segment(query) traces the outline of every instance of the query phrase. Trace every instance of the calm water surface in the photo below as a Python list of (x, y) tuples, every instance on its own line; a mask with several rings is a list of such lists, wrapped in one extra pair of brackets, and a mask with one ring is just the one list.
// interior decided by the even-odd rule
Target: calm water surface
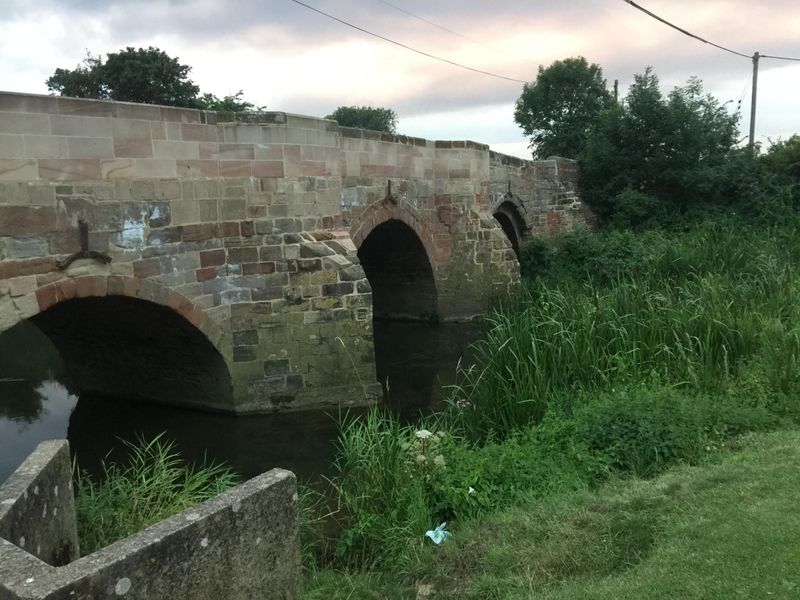
[[(292, 469), (302, 479), (313, 479), (329, 470), (333, 458), (337, 415), (319, 411), (288, 414), (238, 417), (139, 403), (124, 402), (113, 398), (84, 396), (80, 398), (56, 350), (45, 336), (31, 323), (22, 323), (0, 336), (0, 483), (4, 480), (42, 440), (68, 437), (74, 455), (81, 465), (97, 473), (103, 457), (124, 459), (124, 440), (134, 440), (139, 436), (152, 437), (164, 431), (188, 461), (217, 460), (226, 463), (247, 479), (273, 467)], [(445, 386), (455, 383), (457, 362), (469, 361), (469, 345), (480, 336), (480, 326), (476, 324), (439, 324), (376, 321), (374, 329), (378, 380), (384, 384), (385, 402), (397, 410), (402, 418), (411, 420), (442, 405), (447, 393)]]

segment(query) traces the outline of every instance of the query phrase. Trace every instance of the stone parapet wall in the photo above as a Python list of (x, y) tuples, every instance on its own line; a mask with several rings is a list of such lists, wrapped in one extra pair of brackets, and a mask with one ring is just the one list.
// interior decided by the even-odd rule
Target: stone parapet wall
[(490, 168), (491, 192), (495, 209), (507, 201), (513, 203), (525, 224), (524, 238), (533, 235), (552, 235), (565, 232), (577, 227), (596, 228), (596, 220), (590, 208), (580, 199), (577, 162), (569, 159), (554, 157), (546, 160), (528, 161), (492, 152)]
[(63, 566), (79, 557), (79, 548), (72, 482), (72, 463), (67, 441), (54, 441), (42, 442), (36, 449), (0, 488), (0, 539), (11, 542), (33, 557), (52, 566)]
[[(301, 577), (296, 481), (292, 473), (276, 468), (215, 497), (86, 556), (78, 558), (71, 487), (71, 466), (67, 441), (44, 442), (0, 490), (0, 600), (83, 600), (119, 597), (146, 600), (170, 600), (174, 598), (207, 598), (292, 600), (300, 595)], [(65, 538), (70, 546), (64, 551)]]

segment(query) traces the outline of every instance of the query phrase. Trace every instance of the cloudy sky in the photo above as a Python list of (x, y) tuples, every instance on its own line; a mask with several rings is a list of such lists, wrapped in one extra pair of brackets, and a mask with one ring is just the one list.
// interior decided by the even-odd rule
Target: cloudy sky
[[(74, 68), (89, 53), (102, 54), (128, 46), (156, 46), (193, 68), (190, 76), (203, 90), (221, 96), (243, 89), (246, 99), (274, 110), (324, 116), (340, 105), (391, 106), (399, 116), (399, 132), (434, 139), (469, 139), (486, 143), (500, 151), (527, 157), (527, 142), (513, 119), (513, 106), (523, 84), (461, 69), (414, 53), (342, 25), (288, 0), (4, 0), (0, 20), (0, 90), (47, 94), (44, 82), (56, 67)], [(601, 65), (610, 84), (617, 78), (623, 93), (635, 74), (652, 65), (666, 91), (696, 74), (711, 92), (734, 109), (743, 97), (743, 136), (748, 128), (751, 62), (683, 36), (619, 0), (303, 0), (310, 5), (367, 30), (431, 54), (481, 70), (524, 81), (534, 80), (538, 65), (579, 54)], [(639, 0), (642, 6), (706, 39), (749, 55), (756, 52), (800, 58), (800, 1), (791, 0)], [(763, 59), (760, 67), (757, 131), (760, 139), (784, 137), (800, 131), (800, 63)], [(391, 4), (452, 31), (458, 36), (396, 9)]]

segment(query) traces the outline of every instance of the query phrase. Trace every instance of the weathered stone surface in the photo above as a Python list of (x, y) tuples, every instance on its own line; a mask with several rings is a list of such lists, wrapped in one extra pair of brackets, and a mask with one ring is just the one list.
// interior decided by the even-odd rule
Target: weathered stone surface
[[(176, 598), (250, 600), (260, 599), (293, 600), (299, 596), (301, 586), (296, 483), (293, 473), (279, 469), (271, 470), (211, 499), (85, 557), (77, 558), (74, 509), (70, 487), (71, 469), (67, 442), (44, 442), (0, 490), (0, 597), (4, 600), (49, 600), (123, 597), (144, 600), (166, 600)], [(40, 546), (39, 558), (28, 549), (34, 542)], [(42, 518), (39, 505), (47, 507), (49, 518)], [(9, 533), (16, 538), (14, 543), (4, 537)], [(17, 543), (19, 537), (25, 537), (24, 544)], [(50, 564), (41, 559), (54, 557)]]
[[(531, 162), (498, 155), (473, 142), (440, 142), (341, 128), (329, 121), (272, 112), (245, 119), (185, 109), (4, 93), (0, 94), (0, 192), (0, 287), (8, 300), (0, 301), (0, 330), (73, 299), (125, 297), (167, 307), (178, 322), (191, 324), (206, 339), (229, 371), (232, 398), (216, 409), (242, 412), (296, 409), (334, 403), (365, 403), (378, 388), (376, 381), (364, 395), (362, 382), (375, 382), (374, 364), (362, 361), (331, 366), (325, 361), (346, 349), (365, 356), (372, 353), (370, 325), (374, 307), (388, 300), (384, 314), (445, 320), (469, 319), (486, 311), (492, 299), (513, 290), (520, 279), (512, 245), (502, 231), (520, 239), (589, 222), (591, 216), (577, 198), (575, 164), (562, 159)], [(63, 273), (55, 262), (78, 249), (77, 220), (89, 223), (90, 249), (110, 255), (110, 265), (79, 258)], [(251, 366), (286, 359), (287, 371), (278, 375)], [(102, 344), (109, 357), (103, 366), (114, 370), (113, 330)], [(258, 344), (247, 343), (237, 332), (258, 331)], [(85, 372), (84, 380), (108, 384), (111, 378)], [(131, 325), (140, 332), (152, 332), (151, 322)], [(365, 244), (382, 256), (366, 256)]]
[[(14, 544), (29, 554), (52, 566), (62, 566), (78, 558), (79, 550), (72, 484), (72, 467), (68, 443), (64, 440), (43, 442), (37, 448), (0, 488), (0, 537)], [(5, 580), (2, 561), (0, 561), (0, 584)]]

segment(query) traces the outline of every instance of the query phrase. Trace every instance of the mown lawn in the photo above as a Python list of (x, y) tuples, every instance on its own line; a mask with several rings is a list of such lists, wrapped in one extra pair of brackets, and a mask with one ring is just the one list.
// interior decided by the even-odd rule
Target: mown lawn
[(441, 547), (428, 546), (418, 572), (404, 580), (389, 573), (347, 574), (323, 570), (307, 576), (305, 599), (393, 599), (422, 598), (511, 599), (535, 598), (556, 599), (800, 598), (800, 431), (785, 430), (766, 434), (751, 434), (736, 440), (736, 450), (726, 451), (699, 466), (677, 466), (650, 480), (616, 480), (594, 490), (532, 501), (477, 521), (463, 522), (454, 532), (454, 538)]

